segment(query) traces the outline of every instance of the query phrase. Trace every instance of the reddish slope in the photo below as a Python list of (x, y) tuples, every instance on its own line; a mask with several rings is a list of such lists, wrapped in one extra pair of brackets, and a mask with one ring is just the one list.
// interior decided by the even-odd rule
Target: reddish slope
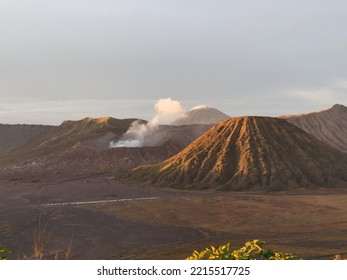
[(147, 183), (164, 187), (204, 189), (205, 188), (212, 188), (234, 190), (248, 190), (252, 189), (273, 190), (287, 189), (300, 187), (317, 186), (331, 187), (347, 185), (347, 156), (319, 141), (309, 134), (282, 119), (259, 117), (241, 117), (224, 121), (214, 127), (175, 156), (159, 164), (140, 167), (122, 174), (121, 179)]

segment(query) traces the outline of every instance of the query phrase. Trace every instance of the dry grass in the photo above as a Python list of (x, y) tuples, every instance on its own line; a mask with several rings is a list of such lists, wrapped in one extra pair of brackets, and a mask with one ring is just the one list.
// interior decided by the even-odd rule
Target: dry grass
[(51, 259), (56, 260), (61, 259), (61, 255), (66, 260), (72, 259), (73, 245), (73, 238), (71, 238), (69, 244), (65, 250), (60, 249), (56, 250), (49, 250), (49, 241), (53, 231), (48, 231), (48, 223), (42, 223), (42, 217), (43, 216), (39, 215), (37, 228), (33, 231), (33, 253), (31, 256), (23, 255), (22, 259), (29, 260), (38, 260)]
[(48, 224), (42, 225), (42, 218), (40, 214), (38, 221), (38, 228), (34, 230), (33, 237), (34, 237), (33, 244), (34, 242), (33, 249), (33, 253), (34, 251), (33, 257), (34, 259), (39, 260), (43, 259), (45, 249), (47, 246), (47, 242), (50, 234), (47, 232), (47, 228)]
[(10, 236), (12, 232), (12, 224), (10, 222), (6, 221), (0, 224), (0, 233), (1, 233), (5, 236)]
[(335, 255), (334, 261), (335, 260), (347, 260), (347, 258), (343, 258), (343, 256), (339, 255)]

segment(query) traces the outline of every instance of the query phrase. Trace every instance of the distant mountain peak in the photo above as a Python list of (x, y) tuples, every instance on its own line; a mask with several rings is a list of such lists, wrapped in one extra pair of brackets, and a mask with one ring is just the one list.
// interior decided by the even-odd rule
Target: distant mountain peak
[(207, 105), (200, 105), (192, 108), (188, 111), (181, 117), (170, 124), (175, 125), (181, 125), (202, 124), (215, 124), (219, 122), (228, 118), (230, 117), (217, 109), (214, 108)]
[(112, 117), (108, 116), (106, 117), (94, 118), (88, 117), (84, 119), (84, 121), (89, 122), (104, 123), (106, 123), (113, 119)]
[(309, 133), (318, 139), (322, 141), (343, 152), (347, 153), (347, 107), (340, 104), (336, 104), (328, 109), (317, 112), (315, 112), (299, 115), (285, 116), (281, 117)]
[(192, 107), (189, 111), (198, 110), (212, 108), (213, 110), (213, 108), (207, 105), (200, 105)]
[(336, 104), (332, 106), (329, 110), (339, 110), (337, 111), (342, 110), (343, 110), (347, 111), (347, 107), (341, 104)]
[(61, 124), (76, 123), (108, 123), (109, 121), (115, 119), (107, 115), (107, 117), (91, 118), (93, 117), (86, 117), (82, 119), (78, 120), (66, 120)]
[(335, 104), (334, 104), (332, 108), (337, 107), (342, 107), (347, 108), (342, 104), (337, 103)]

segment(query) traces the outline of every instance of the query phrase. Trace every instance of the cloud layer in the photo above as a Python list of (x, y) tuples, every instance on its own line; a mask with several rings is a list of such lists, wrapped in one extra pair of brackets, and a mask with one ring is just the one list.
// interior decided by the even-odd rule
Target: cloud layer
[[(27, 119), (36, 123), (42, 121), (42, 111), (61, 113), (59, 119), (82, 117), (84, 103), (90, 113), (96, 115), (109, 115), (109, 102), (119, 111), (111, 115), (123, 116), (122, 102), (126, 100), (133, 101), (148, 100), (148, 104), (167, 95), (182, 102), (187, 108), (196, 104), (208, 104), (232, 115), (245, 113), (277, 115), (279, 108), (296, 108), (307, 111), (333, 103), (345, 103), (343, 84), (347, 77), (347, 43), (345, 31), (342, 27), (347, 25), (347, 2), (338, 0), (331, 2), (321, 0), (265, 1), (247, 0), (243, 1), (225, 0), (216, 1), (206, 0), (167, 0), (90, 1), (74, 0), (48, 1), (34, 0), (18, 1), (4, 0), (0, 2), (0, 23), (1, 33), (0, 56), (0, 99), (3, 110), (12, 111), (14, 119), (9, 119), (2, 113), (1, 123)], [(145, 118), (150, 117), (152, 107), (147, 105), (146, 109), (132, 110), (130, 114)], [(94, 100), (99, 107), (93, 111), (89, 102)], [(57, 117), (45, 116), (53, 122), (57, 122)], [(77, 107), (69, 113), (72, 103)]]

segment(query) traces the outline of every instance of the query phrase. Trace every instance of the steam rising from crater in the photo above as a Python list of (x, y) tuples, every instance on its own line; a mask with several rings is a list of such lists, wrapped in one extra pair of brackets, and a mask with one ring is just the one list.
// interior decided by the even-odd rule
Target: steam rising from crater
[(170, 123), (174, 120), (181, 116), (185, 111), (182, 105), (177, 101), (170, 98), (163, 99), (159, 99), (154, 106), (156, 113), (152, 120), (145, 124), (138, 121), (133, 122), (127, 132), (123, 135), (119, 141), (115, 142), (112, 141), (109, 146), (110, 148), (131, 147), (156, 146), (160, 145), (165, 138), (165, 134), (158, 129), (160, 124), (166, 124)]

